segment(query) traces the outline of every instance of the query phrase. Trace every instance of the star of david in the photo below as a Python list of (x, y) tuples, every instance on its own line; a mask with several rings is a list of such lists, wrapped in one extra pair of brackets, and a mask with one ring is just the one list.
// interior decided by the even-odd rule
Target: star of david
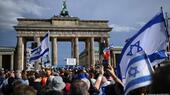
[(41, 52), (42, 50), (40, 46), (38, 49), (38, 52)]
[(140, 45), (140, 41), (137, 41), (135, 44), (131, 45), (130, 46), (130, 51), (126, 54), (129, 56), (133, 56), (131, 55), (135, 54), (132, 52), (134, 48), (137, 48), (137, 52), (134, 52), (136, 53), (142, 51), (143, 50), (141, 46)]
[(136, 74), (139, 73), (141, 73), (137, 70), (137, 66), (133, 67), (130, 67), (130, 69), (128, 73), (129, 75), (129, 77), (136, 77)]

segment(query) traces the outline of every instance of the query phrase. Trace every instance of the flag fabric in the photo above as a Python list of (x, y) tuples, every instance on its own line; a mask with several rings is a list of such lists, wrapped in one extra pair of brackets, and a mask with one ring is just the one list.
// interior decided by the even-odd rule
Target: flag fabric
[[(156, 64), (161, 60), (165, 59), (165, 54), (163, 54), (163, 51), (166, 50), (167, 45), (167, 41), (168, 37), (167, 32), (165, 28), (164, 21), (163, 12), (160, 12), (155, 16), (146, 24), (131, 38), (128, 40), (123, 49), (121, 55), (118, 66), (117, 67), (117, 71), (118, 77), (122, 80), (125, 85), (128, 83), (131, 83), (131, 85), (129, 85), (125, 86), (125, 91), (127, 91), (126, 93), (130, 91), (139, 87), (145, 86), (149, 84), (149, 83), (145, 85), (139, 85), (146, 82), (147, 81), (149, 81), (150, 77), (148, 80), (136, 80), (146, 76), (144, 75), (140, 75), (140, 73), (144, 73), (148, 71), (148, 70), (143, 69), (143, 70), (137, 70), (139, 75), (138, 78), (134, 77), (134, 79), (129, 79), (126, 75), (128, 71), (126, 70), (130, 68), (131, 67), (128, 67), (130, 63), (129, 62), (135, 58), (134, 56), (138, 57), (138, 53), (143, 52), (146, 56), (147, 57), (142, 60), (145, 61), (142, 65), (143, 65), (149, 62), (152, 66)], [(137, 87), (132, 84), (134, 82), (138, 85)], [(137, 65), (141, 65), (141, 64), (135, 64)], [(136, 60), (139, 61), (140, 63), (140, 60)], [(126, 89), (131, 88), (128, 90)], [(138, 66), (136, 68), (138, 69)], [(146, 59), (148, 60), (147, 62)], [(154, 64), (151, 63), (153, 62)], [(149, 73), (148, 74), (149, 76)]]
[(153, 69), (149, 62), (147, 57), (144, 51), (141, 51), (133, 55), (129, 58), (128, 63), (129, 63), (126, 68), (125, 78), (124, 85), (124, 89), (125, 95), (127, 95), (131, 90), (141, 87), (146, 86), (150, 84), (151, 84), (152, 77), (151, 75), (153, 71)]
[(110, 54), (110, 49), (104, 49), (103, 54), (103, 56), (104, 60), (109, 60)]
[(45, 54), (42, 58), (42, 65), (45, 67), (50, 67), (51, 66), (50, 61), (50, 59), (49, 54)]
[(112, 43), (111, 45), (110, 45), (103, 50), (103, 56), (104, 60), (109, 60), (110, 54), (110, 50), (114, 47)]
[(160, 63), (166, 59), (167, 59), (168, 55), (166, 51), (165, 50), (161, 50), (161, 51), (156, 52), (150, 55), (148, 55), (149, 59), (152, 64), (152, 66), (156, 65), (156, 64)]
[(34, 61), (39, 60), (41, 58), (44, 60), (46, 60), (41, 62), (46, 63), (48, 62), (49, 64), (49, 33), (46, 33), (45, 36), (44, 36), (42, 41), (40, 45), (31, 51), (31, 56), (29, 61), (31, 62)]

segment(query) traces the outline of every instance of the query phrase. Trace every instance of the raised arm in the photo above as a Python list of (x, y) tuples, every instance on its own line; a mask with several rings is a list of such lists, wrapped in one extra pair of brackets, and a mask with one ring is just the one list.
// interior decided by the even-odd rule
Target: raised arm
[(107, 70), (111, 75), (112, 77), (115, 81), (116, 82), (120, 83), (123, 87), (124, 86), (123, 82), (117, 77), (112, 66), (109, 65), (109, 68)]
[(104, 69), (103, 66), (101, 66), (99, 71), (100, 73), (96, 81), (95, 86), (98, 90), (99, 90), (102, 79), (104, 73)]

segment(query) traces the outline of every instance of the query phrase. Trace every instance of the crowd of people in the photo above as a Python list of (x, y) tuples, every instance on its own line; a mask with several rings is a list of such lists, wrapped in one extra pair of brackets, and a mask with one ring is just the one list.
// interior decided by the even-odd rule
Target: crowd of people
[(59, 69), (43, 68), (42, 70), (38, 71), (27, 71), (23, 70), (23, 71), (18, 70), (14, 71), (7, 71), (1, 70), (0, 73), (0, 90), (1, 94), (0, 95), (119, 95), (123, 94), (123, 85), (121, 81), (117, 78), (112, 67), (110, 66), (107, 68), (105, 68), (101, 65), (97, 65), (99, 66), (88, 68), (57, 68)]
[[(116, 76), (114, 69), (109, 65), (110, 66), (106, 67), (99, 65), (95, 67), (85, 68), (61, 68), (57, 69), (45, 68), (39, 71), (27, 71), (23, 70), (23, 71), (18, 70), (14, 71), (10, 71), (0, 70), (0, 95), (123, 95), (123, 84), (120, 79)], [(155, 90), (156, 91), (162, 91), (167, 90), (164, 92), (170, 93), (170, 91), (168, 92), (170, 85), (169, 87), (168, 81), (170, 80), (169, 77), (170, 76), (168, 71), (170, 70), (169, 66), (164, 69), (160, 69), (154, 74), (153, 78), (157, 79), (153, 81), (153, 85), (151, 86), (152, 90), (151, 90), (153, 94)], [(162, 81), (167, 88), (168, 89), (160, 89), (161, 85)], [(168, 74), (163, 77), (161, 76), (164, 75), (159, 73), (161, 73)], [(165, 77), (167, 81), (163, 81), (165, 80)], [(158, 93), (160, 92), (155, 92)], [(136, 95), (138, 94), (133, 94)]]

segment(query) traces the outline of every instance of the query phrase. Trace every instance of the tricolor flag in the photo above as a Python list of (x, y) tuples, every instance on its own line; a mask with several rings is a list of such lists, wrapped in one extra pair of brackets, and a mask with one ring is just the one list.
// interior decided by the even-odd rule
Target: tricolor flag
[[(151, 63), (152, 66), (159, 63), (164, 60), (167, 56), (166, 52), (165, 51), (167, 47), (168, 35), (167, 34), (166, 28), (164, 23), (164, 19), (163, 12), (161, 12), (154, 17), (146, 24), (131, 38), (128, 41), (125, 45), (123, 49), (121, 54), (120, 61), (117, 67), (117, 72), (119, 77), (123, 82), (125, 86), (125, 94), (137, 88), (149, 85), (151, 83), (151, 79), (150, 75), (151, 73), (149, 68), (153, 68), (148, 66), (150, 66)], [(142, 54), (140, 53), (143, 52)]]
[(103, 57), (105, 60), (109, 60), (110, 54), (110, 50), (114, 47), (112, 43), (111, 45), (108, 46), (110, 47), (106, 47), (103, 51)]
[(49, 33), (46, 33), (44, 37), (43, 36), (43, 40), (42, 40), (40, 45), (32, 50), (31, 52), (31, 56), (29, 61), (31, 62), (34, 61), (41, 59), (43, 59), (42, 62), (43, 63), (49, 63)]

